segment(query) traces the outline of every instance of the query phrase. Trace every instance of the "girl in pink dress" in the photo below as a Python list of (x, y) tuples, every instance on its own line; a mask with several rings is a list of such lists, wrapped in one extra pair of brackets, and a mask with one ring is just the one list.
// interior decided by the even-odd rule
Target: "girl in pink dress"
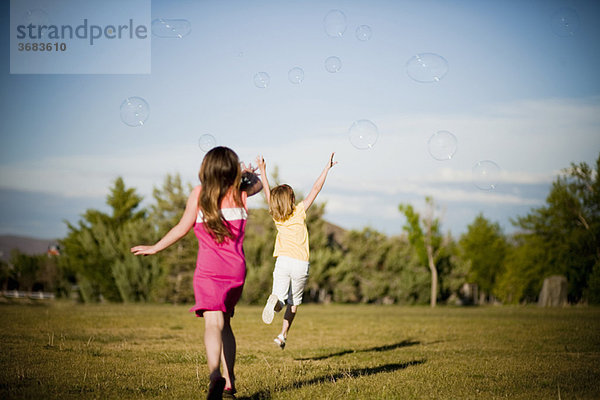
[(205, 330), (204, 339), (210, 376), (208, 399), (221, 399), (224, 393), (234, 399), (235, 387), (234, 367), (236, 348), (235, 338), (230, 323), (234, 308), (241, 295), (245, 279), (246, 269), (243, 243), (247, 214), (246, 200), (248, 196), (258, 193), (262, 188), (261, 182), (251, 169), (242, 171), (238, 157), (231, 149), (224, 147), (215, 147), (206, 154), (200, 168), (199, 177), (202, 184), (195, 187), (190, 195), (183, 215), (177, 225), (155, 244), (150, 246), (135, 246), (130, 250), (136, 255), (149, 255), (154, 254), (168, 247), (183, 237), (192, 227), (199, 241), (198, 257), (193, 282), (195, 297), (195, 306), (190, 309), (205, 320)]

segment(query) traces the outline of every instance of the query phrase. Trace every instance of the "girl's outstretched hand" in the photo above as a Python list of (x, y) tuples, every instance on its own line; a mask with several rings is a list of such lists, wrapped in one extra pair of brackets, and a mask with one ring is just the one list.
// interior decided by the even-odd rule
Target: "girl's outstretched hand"
[(241, 162), (241, 169), (242, 173), (246, 172), (255, 173), (257, 169), (257, 167), (254, 167), (251, 163), (248, 165), (247, 165), (243, 162)]
[(333, 160), (335, 153), (336, 152), (333, 152), (330, 157), (328, 165), (328, 168), (331, 168), (339, 162)]
[(151, 255), (156, 254), (156, 249), (155, 251), (154, 246), (140, 245), (138, 246), (133, 247), (129, 250), (135, 255)]
[(265, 171), (266, 167), (266, 164), (264, 159), (263, 156), (257, 156), (256, 162), (260, 171), (262, 172)]

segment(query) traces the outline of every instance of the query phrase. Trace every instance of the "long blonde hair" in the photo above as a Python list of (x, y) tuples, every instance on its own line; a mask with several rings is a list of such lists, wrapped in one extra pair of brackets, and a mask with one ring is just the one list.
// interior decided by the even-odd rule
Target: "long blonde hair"
[(273, 188), (271, 191), (269, 208), (269, 212), (276, 221), (281, 222), (285, 221), (293, 214), (295, 207), (295, 197), (293, 189), (288, 184), (282, 184)]
[(208, 233), (214, 238), (217, 243), (222, 243), (228, 238), (233, 238), (233, 235), (229, 227), (229, 223), (225, 220), (221, 212), (221, 204), (224, 198), (231, 189), (235, 205), (242, 206), (240, 191), (241, 175), (241, 170), (238, 156), (234, 151), (226, 147), (219, 146), (212, 149), (205, 155), (199, 172), (199, 176), (202, 186), (199, 202), (199, 207), (203, 215), (204, 226)]

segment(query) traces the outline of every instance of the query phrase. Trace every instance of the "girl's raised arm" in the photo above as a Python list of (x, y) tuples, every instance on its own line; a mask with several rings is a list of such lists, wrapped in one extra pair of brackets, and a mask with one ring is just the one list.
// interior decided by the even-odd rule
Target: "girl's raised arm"
[(131, 248), (131, 252), (135, 255), (151, 255), (163, 250), (179, 240), (192, 228), (196, 220), (198, 212), (198, 205), (201, 186), (196, 186), (188, 198), (185, 210), (179, 222), (155, 244), (150, 246), (146, 245), (140, 245)]
[(268, 204), (270, 204), (270, 188), (266, 171), (266, 164), (263, 157), (262, 156), (258, 156), (256, 161), (260, 171), (260, 178), (263, 184), (262, 186), (263, 186), (267, 203)]
[(328, 172), (333, 166), (337, 164), (337, 161), (333, 161), (334, 155), (336, 153), (332, 153), (329, 160), (327, 164), (314, 184), (311, 191), (308, 195), (303, 201), (305, 209), (306, 211), (311, 206), (314, 201), (321, 190), (325, 182)]

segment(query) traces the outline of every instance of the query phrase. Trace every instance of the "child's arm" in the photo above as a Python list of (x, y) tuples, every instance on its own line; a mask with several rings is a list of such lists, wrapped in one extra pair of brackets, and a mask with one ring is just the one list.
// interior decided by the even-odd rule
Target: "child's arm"
[(315, 182), (311, 191), (308, 195), (303, 201), (305, 209), (306, 211), (310, 207), (321, 190), (325, 182), (328, 172), (333, 166), (337, 164), (337, 161), (334, 162), (333, 159), (335, 153), (332, 153), (329, 160), (327, 164), (320, 175)]
[(198, 204), (201, 187), (197, 186), (193, 190), (188, 199), (184, 213), (178, 223), (161, 239), (158, 242), (151, 246), (143, 245), (136, 246), (131, 248), (131, 252), (135, 255), (151, 255), (163, 250), (179, 240), (191, 229), (196, 220), (198, 211)]
[(263, 184), (263, 186), (267, 203), (268, 204), (270, 204), (270, 188), (266, 171), (266, 164), (263, 157), (258, 155), (257, 160), (256, 159), (260, 172), (260, 178)]

